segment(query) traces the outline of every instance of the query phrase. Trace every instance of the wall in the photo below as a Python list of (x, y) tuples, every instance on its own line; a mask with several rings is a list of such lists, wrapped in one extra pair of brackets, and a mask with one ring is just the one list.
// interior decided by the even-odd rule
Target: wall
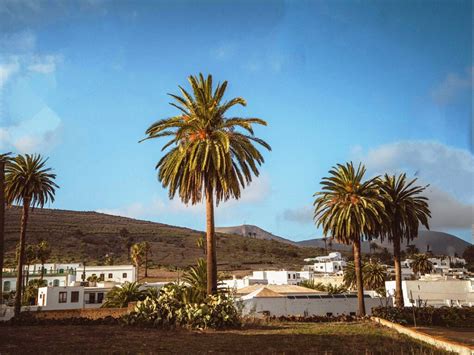
[(111, 317), (118, 318), (128, 313), (128, 308), (98, 308), (96, 309), (84, 309), (62, 310), (43, 310), (36, 312), (32, 312), (32, 315), (39, 319), (57, 319), (80, 318), (97, 319), (104, 318), (109, 316)]
[[(349, 315), (351, 313), (356, 313), (358, 308), (358, 303), (357, 298), (305, 299), (290, 299), (286, 298), (255, 298), (243, 301), (243, 314), (246, 315), (256, 313), (255, 315), (263, 314), (263, 312), (269, 312), (270, 315), (275, 316), (305, 315), (310, 316), (312, 315), (325, 316), (330, 313), (335, 316), (343, 314)], [(386, 304), (387, 298), (366, 298), (365, 302), (367, 314), (371, 315), (371, 309)]]

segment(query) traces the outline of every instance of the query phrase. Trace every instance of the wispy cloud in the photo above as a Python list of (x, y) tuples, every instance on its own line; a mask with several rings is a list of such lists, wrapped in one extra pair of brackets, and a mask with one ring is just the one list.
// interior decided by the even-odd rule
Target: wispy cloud
[(431, 94), (434, 101), (440, 106), (447, 105), (453, 102), (463, 93), (469, 90), (472, 90), (472, 83), (473, 79), (474, 67), (469, 67), (464, 74), (453, 73), (449, 73), (440, 84), (433, 89)]

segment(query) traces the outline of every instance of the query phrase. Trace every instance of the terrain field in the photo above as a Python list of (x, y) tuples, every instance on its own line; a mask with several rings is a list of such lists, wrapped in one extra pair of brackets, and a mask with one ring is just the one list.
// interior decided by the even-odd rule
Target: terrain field
[[(167, 331), (151, 329), (124, 327), (116, 325), (75, 326), (71, 325), (37, 326), (0, 326), (0, 342), (3, 354), (48, 353), (155, 353), (159, 352), (170, 353), (250, 353), (254, 354), (269, 353), (280, 353), (363, 354), (443, 354), (445, 353), (384, 328), (365, 322), (356, 323), (279, 323), (239, 330), (215, 331)], [(29, 338), (25, 342), (25, 333)]]
[[(27, 243), (36, 243), (42, 239), (48, 241), (52, 248), (52, 256), (50, 261), (102, 263), (106, 254), (113, 254), (115, 263), (128, 263), (128, 246), (132, 242), (148, 241), (151, 245), (152, 253), (150, 257), (152, 267), (162, 267), (170, 269), (181, 268), (196, 264), (196, 259), (204, 256), (203, 251), (197, 247), (196, 240), (205, 233), (189, 229), (158, 223), (144, 221), (92, 212), (85, 212), (45, 209), (36, 209), (31, 212), (27, 232)], [(218, 233), (217, 241), (218, 268), (222, 271), (229, 270), (292, 267), (300, 268), (304, 263), (305, 258), (324, 254), (322, 248), (301, 247), (273, 240), (263, 240), (228, 234)], [(7, 266), (13, 262), (15, 246), (19, 238), (21, 211), (18, 207), (7, 208), (6, 217), (6, 240)]]

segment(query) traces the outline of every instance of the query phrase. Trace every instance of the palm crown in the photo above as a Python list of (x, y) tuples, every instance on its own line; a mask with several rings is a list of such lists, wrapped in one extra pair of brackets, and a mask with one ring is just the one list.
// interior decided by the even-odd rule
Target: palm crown
[(417, 237), (420, 223), (429, 229), (428, 220), (431, 216), (428, 203), (428, 198), (420, 195), (427, 187), (413, 186), (417, 179), (407, 182), (406, 174), (402, 174), (397, 177), (395, 175), (391, 176), (386, 174), (379, 182), (381, 197), (390, 221), (384, 234), (391, 240), (395, 238), (399, 238), (408, 242)]
[(6, 200), (7, 204), (20, 203), (28, 202), (29, 205), (43, 207), (49, 201), (54, 202), (55, 189), (60, 187), (53, 181), (57, 176), (51, 172), (51, 168), (44, 167), (48, 159), (43, 159), (41, 155), (33, 155), (25, 154), (10, 159), (6, 167), (6, 191)]
[(384, 217), (383, 203), (378, 200), (378, 187), (376, 183), (376, 178), (371, 179), (364, 182), (363, 179), (366, 169), (360, 164), (356, 170), (351, 162), (344, 165), (339, 164), (329, 171), (330, 177), (323, 178), (322, 183), (322, 191), (315, 194), (316, 199), (314, 203), (315, 209), (314, 216), (317, 221), (317, 227), (322, 226), (324, 235), (329, 235), (338, 241), (349, 245), (355, 239), (359, 239), (361, 235), (369, 238), (375, 235), (378, 231), (379, 226)]
[(227, 85), (226, 81), (219, 85), (213, 91), (211, 74), (205, 79), (201, 73), (198, 77), (190, 76), (189, 81), (192, 88), (192, 95), (180, 86), (181, 96), (170, 94), (176, 101), (172, 105), (182, 112), (178, 115), (158, 121), (151, 125), (146, 132), (148, 139), (168, 136), (172, 138), (164, 145), (163, 150), (170, 148), (155, 167), (159, 170), (158, 176), (164, 187), (169, 187), (170, 198), (174, 197), (177, 192), (184, 203), (195, 203), (200, 202), (206, 189), (215, 193), (216, 202), (224, 201), (232, 197), (239, 198), (242, 188), (252, 180), (252, 174), (259, 175), (258, 166), (264, 162), (264, 158), (253, 143), (257, 143), (270, 151), (270, 146), (264, 141), (254, 136), (253, 124), (267, 125), (265, 121), (257, 118), (225, 118), (227, 111), (235, 105), (246, 106), (246, 101), (239, 97), (222, 102)]

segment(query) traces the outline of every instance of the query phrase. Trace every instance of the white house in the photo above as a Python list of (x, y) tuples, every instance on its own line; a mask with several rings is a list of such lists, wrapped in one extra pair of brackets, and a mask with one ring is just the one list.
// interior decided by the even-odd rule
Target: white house
[(122, 265), (92, 266), (86, 265), (85, 268), (81, 266), (77, 271), (77, 279), (85, 281), (88, 277), (96, 275), (100, 279), (104, 281), (111, 281), (119, 283), (130, 282), (136, 281), (136, 268), (132, 265)]
[(310, 271), (298, 271), (276, 270), (269, 270), (267, 271), (254, 271), (252, 275), (248, 277), (251, 280), (262, 280), (263, 284), (288, 285), (296, 285), (301, 282), (305, 280), (309, 280), (312, 276), (313, 273)]
[(332, 252), (326, 256), (322, 256), (311, 258), (304, 259), (304, 261), (309, 262), (315, 262), (312, 264), (306, 266), (306, 269), (313, 271), (316, 273), (338, 274), (342, 274), (343, 270), (346, 265), (346, 261), (342, 257), (341, 253), (337, 252)]
[[(474, 279), (467, 280), (449, 279), (445, 277), (427, 275), (418, 280), (406, 280), (402, 281), (402, 289), (405, 306), (422, 305), (427, 305), (436, 307), (447, 306), (474, 306)], [(385, 284), (387, 295), (389, 297), (393, 297), (395, 293), (395, 281), (386, 281)]]
[[(357, 295), (353, 294), (346, 294), (330, 295), (326, 293), (318, 292), (310, 292), (307, 294), (285, 294), (277, 290), (273, 290), (268, 286), (262, 286), (249, 294), (240, 297), (243, 307), (242, 311), (244, 315), (248, 315), (261, 316), (265, 315), (270, 316), (310, 316), (314, 315), (321, 316), (355, 315), (357, 311), (358, 305)], [(384, 305), (388, 302), (386, 298), (374, 297), (374, 295), (367, 293), (365, 296), (365, 303), (369, 316), (373, 307)]]

